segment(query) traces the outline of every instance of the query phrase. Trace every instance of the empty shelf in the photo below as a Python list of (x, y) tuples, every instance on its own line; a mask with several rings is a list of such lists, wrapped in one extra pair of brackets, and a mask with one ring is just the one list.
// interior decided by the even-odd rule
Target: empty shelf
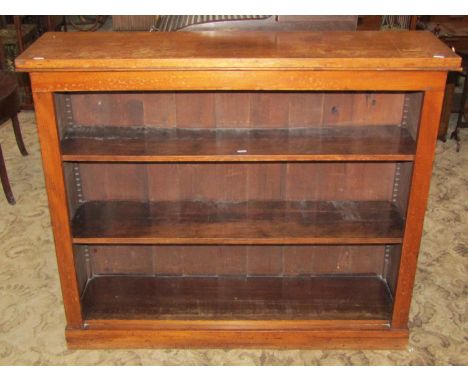
[(250, 319), (353, 319), (386, 320), (390, 318), (392, 306), (392, 298), (385, 281), (376, 276), (326, 276), (304, 277), (182, 277), (116, 276), (97, 276), (89, 281), (83, 296), (83, 306), (86, 319)]
[(162, 162), (205, 162), (228, 161), (339, 161), (343, 160), (362, 161), (414, 161), (415, 142), (406, 129), (396, 126), (376, 126), (354, 127), (342, 126), (323, 128), (259, 129), (186, 129), (86, 127), (77, 127), (67, 130), (62, 141), (62, 158), (66, 161)]
[(292, 201), (206, 202), (196, 201), (168, 202), (92, 201), (79, 207), (72, 221), (73, 242), (77, 244), (100, 244), (104, 243), (129, 244), (373, 244), (389, 244), (402, 242), (403, 220), (394, 204), (384, 201), (332, 201), (306, 202)]

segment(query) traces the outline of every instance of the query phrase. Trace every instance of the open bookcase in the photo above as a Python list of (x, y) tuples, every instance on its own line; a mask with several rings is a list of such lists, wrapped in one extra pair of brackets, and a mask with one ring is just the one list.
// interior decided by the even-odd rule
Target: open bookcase
[[(296, 48), (301, 57), (281, 56), (280, 46), (254, 50), (238, 48), (232, 35), (194, 33), (142, 34), (155, 52), (140, 53), (131, 34), (107, 34), (114, 46), (98, 35), (74, 36), (58, 33), (46, 35), (16, 62), (19, 69), (31, 71), (51, 212), (68, 324), (67, 339), (70, 347), (183, 347), (187, 346), (395, 348), (407, 345), (407, 322), (446, 71), (457, 67), (459, 59), (428, 34), (396, 33), (332, 33), (343, 57), (334, 59), (340, 70), (327, 70), (325, 52), (321, 62), (305, 43), (325, 38), (323, 33), (247, 33), (247, 42), (272, 38)], [(385, 68), (369, 51), (369, 59), (356, 70), (356, 61), (348, 61), (352, 45), (364, 44), (371, 35), (384, 52), (390, 38), (405, 41), (407, 52), (392, 51)], [(199, 62), (173, 52), (190, 52), (202, 42)], [(60, 50), (60, 44), (76, 44), (79, 59)], [(243, 60), (226, 63), (226, 57), (257, 58), (246, 66)], [(105, 57), (94, 57), (97, 47), (110, 50)], [(118, 46), (130, 49), (123, 57), (111, 50)], [(420, 58), (411, 44), (424, 44)], [(445, 58), (425, 57), (436, 51)], [(403, 59), (413, 53), (411, 66)], [(300, 68), (290, 69), (293, 62), (300, 63)]]

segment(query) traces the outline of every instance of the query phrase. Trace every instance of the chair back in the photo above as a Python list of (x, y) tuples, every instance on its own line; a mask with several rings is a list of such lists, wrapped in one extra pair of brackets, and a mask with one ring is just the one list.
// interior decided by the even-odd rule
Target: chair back
[(5, 55), (5, 47), (1, 38), (0, 36), (0, 71), (4, 71), (6, 66)]

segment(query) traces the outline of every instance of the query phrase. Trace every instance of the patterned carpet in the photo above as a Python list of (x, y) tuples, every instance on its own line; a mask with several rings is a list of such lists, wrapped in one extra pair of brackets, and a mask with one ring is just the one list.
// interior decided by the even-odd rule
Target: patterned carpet
[(30, 157), (21, 157), (15, 143), (10, 122), (0, 126), (0, 137), (12, 186), (18, 204), (9, 206), (0, 192), (0, 365), (177, 365), (425, 365), (468, 364), (468, 196), (468, 131), (462, 131), (462, 151), (456, 154), (454, 142), (438, 143), (429, 207), (426, 219), (411, 313), (411, 331), (410, 344), (407, 351), (361, 351), (231, 350), (189, 350), (67, 351), (64, 336), (65, 323), (40, 158), (33, 112), (22, 112), (20, 119)]

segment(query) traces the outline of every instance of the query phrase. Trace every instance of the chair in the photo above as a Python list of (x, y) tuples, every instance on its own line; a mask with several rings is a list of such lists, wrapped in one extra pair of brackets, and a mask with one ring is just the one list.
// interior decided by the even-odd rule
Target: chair
[[(466, 103), (468, 94), (468, 47), (464, 50), (460, 50), (456, 53), (462, 57), (462, 61), (463, 73), (460, 74), (465, 77), (463, 91), (462, 90), (460, 110), (458, 115), (457, 122), (455, 129), (451, 134), (451, 138), (456, 140), (457, 148), (457, 153), (460, 149), (460, 129), (468, 127), (468, 111)], [(465, 120), (465, 122), (462, 121)]]
[(159, 17), (156, 22), (149, 30), (159, 32), (184, 31), (206, 31), (221, 30), (233, 32), (242, 30), (257, 31), (313, 31), (346, 30), (356, 30), (358, 18), (358, 16), (328, 16), (306, 15), (297, 16), (279, 15), (231, 15), (227, 16), (209, 15), (165, 15)]
[[(20, 100), (17, 81), (13, 73), (8, 73), (3, 71), (4, 56), (3, 55), (3, 45), (0, 40), (0, 129), (7, 120), (12, 119), (13, 129), (18, 147), (23, 156), (29, 155), (24, 144), (17, 115), (20, 110)], [(10, 204), (15, 204), (15, 199), (9, 182), (0, 141), (0, 177), (5, 196)]]

